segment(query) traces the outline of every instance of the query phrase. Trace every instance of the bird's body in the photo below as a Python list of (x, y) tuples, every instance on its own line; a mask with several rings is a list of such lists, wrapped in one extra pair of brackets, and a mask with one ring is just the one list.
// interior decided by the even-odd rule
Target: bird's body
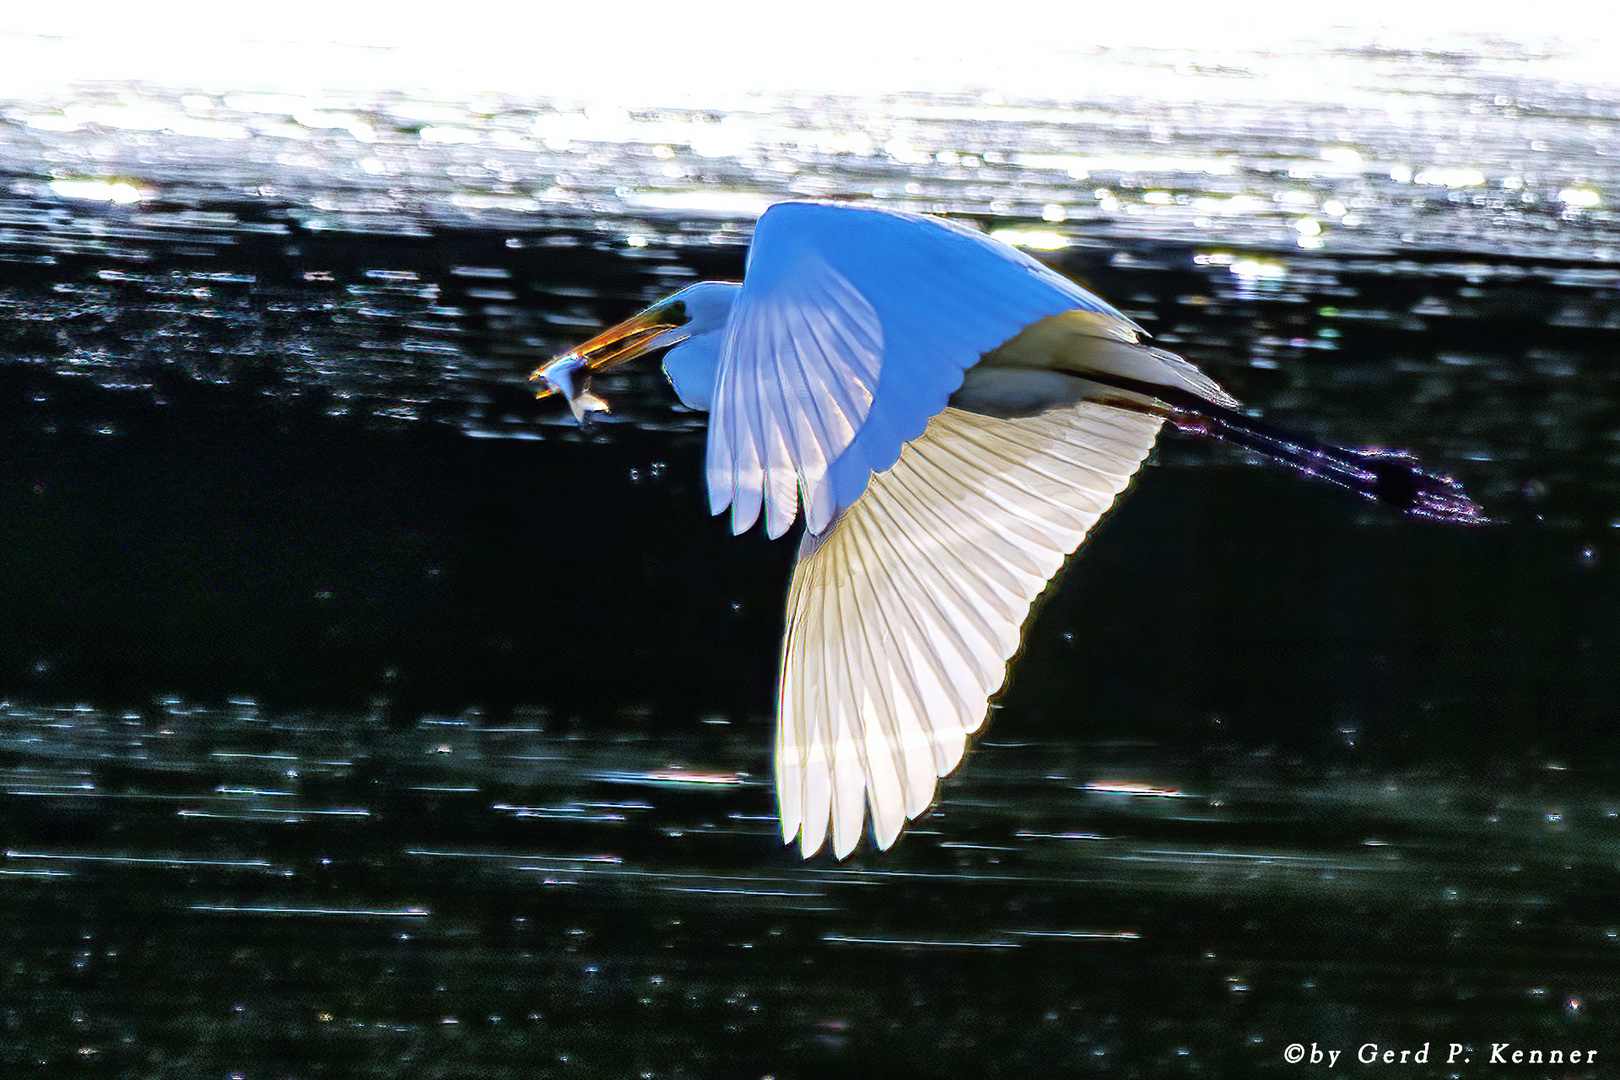
[(1449, 479), (1421, 472), (1408, 459), (1330, 447), (1273, 431), (1245, 418), (1221, 387), (1180, 357), (1141, 343), (1141, 329), (1107, 303), (1015, 249), (942, 219), (847, 205), (784, 202), (767, 211), (758, 222), (743, 283), (707, 282), (688, 288), (539, 369), (533, 377), (567, 396), (577, 415), (602, 405), (585, 390), (588, 373), (670, 344), (664, 369), (685, 405), (710, 411), (706, 467), (712, 511), (729, 510), (739, 534), (763, 516), (768, 534), (780, 537), (803, 511), (806, 527), (790, 588), (779, 684), (776, 775), (784, 838), (811, 855), (830, 838), (840, 858), (856, 846), (868, 813), (881, 848), (932, 802), (938, 781), (956, 766), (1002, 684), (1033, 601), (1130, 481), (1166, 420), (1228, 438), (1421, 516), (1479, 521), (1477, 509)]

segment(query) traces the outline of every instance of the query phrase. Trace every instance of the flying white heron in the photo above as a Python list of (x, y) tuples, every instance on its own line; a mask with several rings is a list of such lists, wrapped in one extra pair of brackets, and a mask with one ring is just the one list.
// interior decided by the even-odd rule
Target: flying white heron
[(734, 534), (761, 518), (771, 538), (784, 534), (802, 512), (806, 524), (790, 586), (779, 682), (775, 772), (783, 837), (810, 857), (830, 838), (840, 859), (858, 844), (869, 808), (874, 838), (883, 849), (932, 802), (939, 779), (954, 769), (1004, 681), (1031, 605), (1142, 465), (1164, 421), (1235, 442), (1417, 516), (1473, 523), (1484, 519), (1453, 479), (1423, 471), (1406, 455), (1332, 447), (1277, 431), (1237, 412), (1237, 402), (1185, 359), (1142, 343), (1143, 330), (1115, 308), (1027, 255), (950, 220), (857, 205), (789, 202), (770, 207), (757, 222), (742, 282), (704, 282), (688, 287), (535, 370), (540, 396), (561, 392), (578, 418), (607, 406), (588, 391), (590, 374), (666, 346), (665, 371), (684, 405), (709, 412), (706, 471), (712, 513), (730, 508)]

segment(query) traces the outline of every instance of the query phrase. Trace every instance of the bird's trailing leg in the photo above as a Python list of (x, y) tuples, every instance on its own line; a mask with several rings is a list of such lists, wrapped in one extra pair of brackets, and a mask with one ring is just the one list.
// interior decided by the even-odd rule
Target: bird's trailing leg
[(1406, 451), (1339, 447), (1299, 435), (1180, 390), (1137, 385), (1119, 387), (1150, 396), (1165, 407), (1155, 410), (1182, 432), (1217, 438), (1252, 451), (1307, 476), (1338, 485), (1415, 517), (1466, 525), (1485, 524), (1489, 520), (1453, 477), (1427, 471)]
[(1424, 470), (1415, 457), (1405, 451), (1374, 448), (1345, 448), (1317, 442), (1221, 407), (1205, 405), (1196, 411), (1177, 410), (1168, 418), (1179, 430), (1212, 436), (1248, 449), (1306, 475), (1344, 487), (1415, 517), (1458, 524), (1484, 524), (1489, 520), (1453, 477)]
[(1030, 416), (1086, 400), (1160, 417), (1182, 431), (1236, 444), (1307, 476), (1327, 481), (1416, 517), (1462, 524), (1483, 524), (1488, 519), (1452, 477), (1425, 471), (1411, 455), (1401, 451), (1339, 447), (1289, 432), (1182, 387), (1132, 378), (1114, 371), (1088, 370), (1083, 377), (1060, 371), (981, 365), (968, 371), (962, 387), (951, 397), (951, 405), (971, 411), (1001, 417)]

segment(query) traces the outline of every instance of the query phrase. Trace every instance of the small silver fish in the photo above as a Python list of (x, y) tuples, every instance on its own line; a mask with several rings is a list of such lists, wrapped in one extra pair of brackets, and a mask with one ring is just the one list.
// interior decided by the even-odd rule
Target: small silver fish
[(534, 371), (529, 378), (543, 385), (537, 396), (544, 397), (554, 392), (565, 397), (576, 420), (582, 422), (587, 412), (609, 412), (607, 402), (588, 391), (591, 367), (577, 352), (570, 352), (557, 357)]

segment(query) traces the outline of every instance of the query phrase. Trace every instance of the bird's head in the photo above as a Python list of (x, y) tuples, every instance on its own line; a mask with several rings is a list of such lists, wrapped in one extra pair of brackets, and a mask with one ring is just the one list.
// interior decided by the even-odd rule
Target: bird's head
[[(616, 367), (645, 354), (697, 338), (708, 338), (723, 329), (739, 284), (728, 282), (703, 282), (691, 286), (652, 305), (532, 371), (529, 381), (538, 383), (537, 398), (563, 394), (578, 420), (587, 412), (607, 411), (607, 404), (589, 392), (589, 379), (594, 373)], [(672, 370), (671, 377), (684, 400), (689, 396)], [(718, 340), (715, 336), (713, 352), (718, 355)]]

